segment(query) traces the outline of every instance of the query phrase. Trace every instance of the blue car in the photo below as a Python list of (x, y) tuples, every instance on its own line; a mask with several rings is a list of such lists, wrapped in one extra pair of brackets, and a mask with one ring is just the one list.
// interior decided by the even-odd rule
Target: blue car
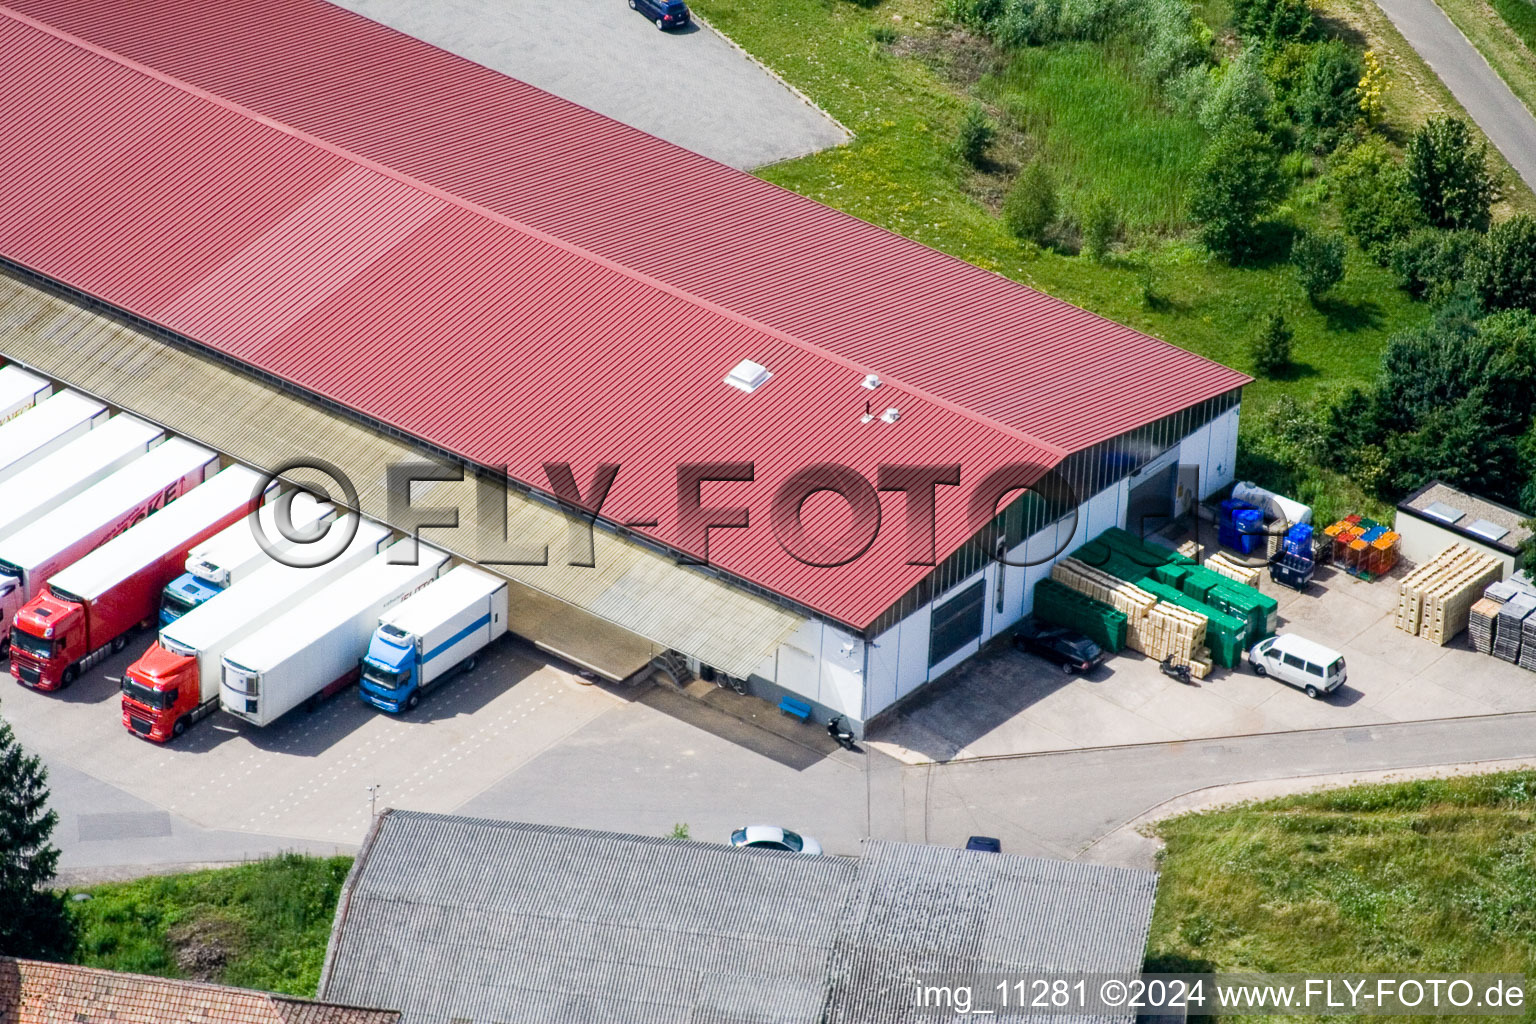
[(690, 13), (685, 3), (680, 0), (629, 0), (630, 8), (641, 12), (653, 21), (659, 30), (675, 29), (686, 26), (690, 20)]

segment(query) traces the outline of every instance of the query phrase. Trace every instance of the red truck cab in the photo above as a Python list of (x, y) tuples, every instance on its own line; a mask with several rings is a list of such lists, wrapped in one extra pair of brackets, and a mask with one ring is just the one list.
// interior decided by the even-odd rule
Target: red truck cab
[(156, 642), (128, 668), (123, 681), (122, 712), (124, 727), (142, 737), (162, 743), (182, 734), (199, 708), (200, 686), (197, 658), (170, 652)]
[(75, 662), (89, 653), (84, 609), (77, 603), (61, 600), (45, 586), (43, 591), (17, 612), (12, 630), (11, 674), (20, 682), (40, 690), (51, 691), (69, 684), (79, 674)]

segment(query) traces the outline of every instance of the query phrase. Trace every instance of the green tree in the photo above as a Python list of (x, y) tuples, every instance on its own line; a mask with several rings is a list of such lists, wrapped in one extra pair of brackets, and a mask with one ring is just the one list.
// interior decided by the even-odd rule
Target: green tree
[(1059, 211), (1059, 206), (1056, 182), (1049, 169), (1038, 159), (1025, 166), (1005, 199), (1002, 212), (1005, 225), (1012, 234), (1021, 239), (1043, 244), (1050, 228), (1056, 221)]
[(1353, 49), (1340, 40), (1330, 40), (1312, 47), (1291, 101), (1300, 138), (1318, 152), (1329, 152), (1339, 143), (1347, 129), (1358, 121), (1360, 116), (1357, 88), (1363, 73), (1359, 57)]
[(1519, 214), (1493, 227), (1472, 261), (1470, 276), (1474, 288), (1484, 304), (1489, 310), (1516, 309), (1536, 310), (1536, 220), (1525, 214)]
[(1098, 193), (1089, 200), (1083, 215), (1083, 229), (1085, 250), (1093, 260), (1103, 260), (1120, 229), (1119, 215), (1112, 201), (1106, 194)]
[(995, 124), (980, 104), (972, 104), (962, 121), (956, 143), (956, 153), (971, 166), (979, 168), (985, 166), (990, 149), (996, 137), (996, 128)]
[(1471, 129), (1463, 120), (1439, 116), (1427, 122), (1416, 131), (1408, 143), (1406, 165), (1409, 188), (1417, 198), (1423, 215), (1430, 224), (1440, 228), (1486, 231), (1489, 225), (1491, 206), (1497, 195), (1496, 182), (1487, 164), (1486, 143), (1474, 144)]
[(1254, 129), (1233, 126), (1220, 133), (1207, 149), (1199, 167), (1191, 200), (1191, 214), (1200, 225), (1202, 240), (1207, 247), (1230, 261), (1239, 261), (1258, 251), (1262, 238), (1260, 220), (1272, 210), (1281, 192), (1278, 164), (1272, 146)]
[(1297, 270), (1299, 280), (1310, 301), (1315, 304), (1323, 295), (1338, 284), (1344, 277), (1345, 242), (1336, 235), (1305, 232), (1296, 236), (1291, 253), (1291, 261)]
[(1416, 198), (1408, 188), (1406, 172), (1379, 138), (1371, 138), (1351, 148), (1335, 165), (1329, 176), (1331, 188), (1337, 198), (1344, 227), (1373, 261), (1382, 266), (1390, 264), (1394, 245), (1423, 223)]
[(1258, 46), (1250, 46), (1227, 62), (1199, 108), (1198, 117), (1202, 126), (1214, 133), (1234, 123), (1243, 122), (1250, 126), (1262, 126), (1273, 98), (1269, 82), (1264, 72), (1264, 63)]
[(1401, 284), (1414, 298), (1438, 302), (1450, 296), (1480, 263), (1480, 252), (1485, 243), (1484, 236), (1474, 231), (1446, 231), (1434, 228), (1423, 228), (1412, 232), (1393, 246), (1391, 266), (1398, 274)]
[(1277, 311), (1268, 315), (1258, 334), (1251, 341), (1250, 352), (1256, 372), (1264, 376), (1271, 376), (1289, 366), (1291, 362), (1291, 350), (1293, 334), (1282, 314)]
[(9, 724), (0, 718), (0, 954), (60, 961), (69, 959), (75, 948), (75, 930), (61, 895), (45, 888), (55, 876), (59, 853), (50, 840), (58, 817), (48, 806), (47, 772), (37, 757), (27, 754), (16, 739)]
[(1233, 0), (1233, 22), (1245, 40), (1273, 45), (1293, 41), (1305, 40), (1314, 34), (1315, 24), (1311, 10), (1305, 0)]

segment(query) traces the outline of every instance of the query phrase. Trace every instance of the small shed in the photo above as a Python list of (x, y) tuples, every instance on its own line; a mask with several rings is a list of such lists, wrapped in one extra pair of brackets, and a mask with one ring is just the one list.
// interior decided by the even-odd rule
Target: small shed
[(1531, 535), (1531, 530), (1523, 525), (1532, 515), (1460, 490), (1437, 480), (1431, 482), (1410, 495), (1397, 505), (1394, 529), (1401, 537), (1401, 555), (1410, 561), (1423, 565), (1451, 544), (1461, 543), (1499, 559), (1503, 563), (1505, 579), (1524, 568), (1519, 548)]

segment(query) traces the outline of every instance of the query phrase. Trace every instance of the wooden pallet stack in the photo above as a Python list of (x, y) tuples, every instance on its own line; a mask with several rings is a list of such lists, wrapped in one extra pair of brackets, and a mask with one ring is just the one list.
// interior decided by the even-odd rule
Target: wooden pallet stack
[(1493, 656), (1510, 663), (1519, 663), (1523, 645), (1523, 623), (1536, 607), (1536, 600), (1526, 595), (1518, 595), (1511, 598), (1500, 607), (1492, 646), (1490, 652)]
[(1484, 654), (1491, 654), (1492, 651), (1501, 602), (1485, 597), (1473, 603), (1470, 610), (1468, 624), (1469, 637), (1475, 650)]
[(1231, 559), (1225, 553), (1219, 552), (1206, 559), (1205, 567), (1223, 576), (1252, 587), (1258, 587), (1261, 576), (1261, 569), (1243, 565)]
[(1522, 642), (1517, 664), (1529, 670), (1536, 671), (1536, 610), (1527, 615), (1522, 624)]
[(1060, 583), (1123, 612), (1127, 618), (1127, 647), (1160, 661), (1172, 658), (1175, 664), (1189, 665), (1195, 678), (1204, 678), (1211, 669), (1212, 662), (1204, 642), (1207, 623), (1205, 616), (1159, 600), (1156, 596), (1132, 584), (1074, 558), (1065, 558), (1052, 567), (1052, 578)]
[(1497, 580), (1502, 573), (1502, 564), (1492, 556), (1481, 554), (1464, 545), (1452, 545), (1429, 562), (1406, 575), (1399, 586), (1399, 602), (1395, 620), (1396, 627), (1442, 646), (1467, 627), (1471, 607), (1487, 585)]

